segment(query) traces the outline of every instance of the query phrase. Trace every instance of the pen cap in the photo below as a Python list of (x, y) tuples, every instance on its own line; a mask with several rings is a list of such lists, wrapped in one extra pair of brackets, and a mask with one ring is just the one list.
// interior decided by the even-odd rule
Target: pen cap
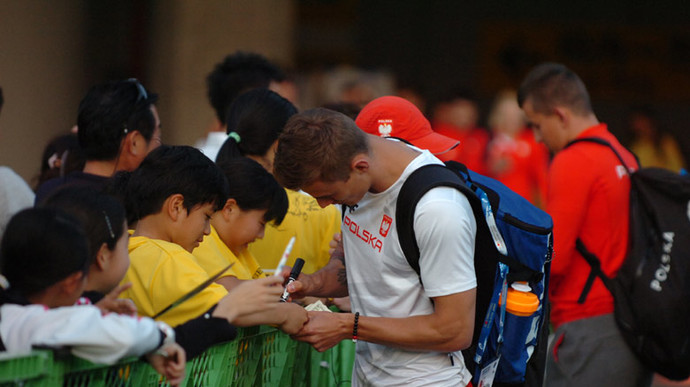
[(293, 267), (290, 273), (290, 277), (295, 278), (297, 278), (301, 272), (302, 269), (305, 262), (302, 258), (297, 258)]

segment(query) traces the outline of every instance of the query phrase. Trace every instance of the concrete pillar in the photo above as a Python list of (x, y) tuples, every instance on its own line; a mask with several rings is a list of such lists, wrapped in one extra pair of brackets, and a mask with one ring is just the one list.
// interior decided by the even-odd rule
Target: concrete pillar
[(154, 20), (150, 66), (152, 72), (148, 77), (151, 81), (149, 87), (160, 94), (158, 105), (163, 127), (163, 139), (165, 143), (193, 145), (196, 139), (202, 137), (215, 120), (215, 116), (206, 96), (206, 76), (225, 56), (237, 50), (254, 51), (283, 66), (293, 65), (294, 51), (293, 39), (295, 4), (290, 0), (209, 0), (202, 2), (193, 2), (184, 0), (158, 1)]
[(67, 132), (76, 122), (78, 104), (85, 87), (81, 82), (83, 70), (83, 14), (78, 1), (57, 1), (26, 0), (22, 1), (0, 1), (0, 85), (3, 89), (5, 104), (0, 115), (0, 165), (9, 166), (28, 181), (39, 173), (41, 153), (49, 139), (58, 134)]

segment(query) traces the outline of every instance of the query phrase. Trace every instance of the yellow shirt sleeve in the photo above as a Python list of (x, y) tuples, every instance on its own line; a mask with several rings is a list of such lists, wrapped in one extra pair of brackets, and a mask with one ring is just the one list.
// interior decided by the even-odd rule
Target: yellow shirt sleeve
[[(131, 237), (129, 244), (130, 266), (122, 282), (132, 282), (132, 287), (123, 293), (120, 297), (132, 299), (136, 305), (140, 315), (151, 317), (159, 312), (208, 279), (209, 276), (192, 255), (180, 246), (169, 242), (141, 237)], [(164, 321), (173, 327), (199, 316), (216, 304), (228, 293), (221, 285), (213, 283), (191, 298), (160, 316), (157, 320)]]

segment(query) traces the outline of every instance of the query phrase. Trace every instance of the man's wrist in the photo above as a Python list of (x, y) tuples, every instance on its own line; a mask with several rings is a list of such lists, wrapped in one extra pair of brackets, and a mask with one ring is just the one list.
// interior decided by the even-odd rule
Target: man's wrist
[(319, 279), (319, 275), (315, 275), (317, 273), (307, 274), (302, 273), (298, 279), (301, 282), (302, 286), (300, 293), (305, 296), (313, 296), (320, 291), (316, 290), (321, 288)]

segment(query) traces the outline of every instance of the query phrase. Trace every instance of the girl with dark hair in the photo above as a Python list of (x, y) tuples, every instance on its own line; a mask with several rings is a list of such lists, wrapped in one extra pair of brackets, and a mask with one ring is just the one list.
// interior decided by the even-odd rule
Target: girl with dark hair
[(128, 237), (122, 237), (127, 231), (127, 226), (124, 207), (114, 198), (93, 188), (85, 186), (68, 186), (59, 190), (48, 198), (42, 207), (57, 208), (74, 216), (86, 231), (89, 248), (89, 265), (87, 282), (83, 296), (106, 312), (112, 312), (136, 315), (136, 307), (130, 299), (118, 299), (119, 294), (130, 286), (118, 286), (129, 266), (129, 256), (127, 246)]
[[(298, 256), (306, 261), (302, 272), (311, 273), (324, 266), (330, 258), (329, 245), (335, 234), (340, 232), (341, 215), (334, 205), (321, 209), (315, 199), (305, 193), (286, 189), (290, 209), (279, 227), (271, 221), (267, 225), (264, 238), (249, 244), (249, 250), (263, 268), (275, 268), (289, 240), (296, 235), (294, 246), (287, 262), (291, 267)], [(269, 172), (273, 174), (273, 161), (278, 142), (278, 138), (289, 118), (296, 114), (297, 110), (289, 101), (272, 91), (264, 89), (255, 89), (240, 95), (229, 108), (226, 118), (228, 138), (218, 154), (216, 162), (220, 165), (233, 158), (244, 156), (257, 162)]]
[(279, 226), (286, 215), (288, 207), (288, 199), (284, 190), (273, 177), (258, 163), (244, 156), (224, 162), (219, 165), (229, 183), (229, 194), (224, 206), (211, 220), (211, 232), (192, 253), (200, 264), (210, 275), (215, 274), (230, 263), (236, 263), (223, 277), (215, 281), (229, 289), (238, 284), (240, 280), (249, 280), (266, 276), (259, 264), (247, 248), (250, 243), (264, 236), (265, 225), (270, 221)]
[[(129, 266), (127, 224), (125, 220), (125, 211), (119, 201), (112, 197), (89, 187), (75, 186), (62, 188), (49, 198), (43, 206), (58, 209), (74, 215), (86, 232), (89, 249), (89, 266), (86, 286), (79, 303), (93, 303), (105, 312), (112, 312), (132, 315), (136, 315), (137, 309), (132, 300), (128, 298), (117, 297), (131, 287), (131, 282), (119, 285)], [(226, 319), (213, 316), (212, 311), (208, 316), (204, 315), (174, 327), (176, 340), (185, 351), (188, 359), (195, 357), (217, 342), (234, 339), (236, 333), (235, 328), (229, 324)]]
[(293, 115), (297, 113), (297, 109), (287, 100), (271, 90), (265, 89), (254, 89), (243, 94), (230, 106), (226, 115), (227, 119), (227, 131), (228, 137), (217, 155), (216, 162), (220, 164), (233, 158), (245, 156), (255, 160), (270, 172), (273, 168), (273, 158), (277, 145), (277, 139), (288, 119)]
[[(0, 336), (2, 349), (10, 353), (25, 353), (35, 346), (68, 347), (73, 355), (95, 362), (110, 364), (123, 357), (145, 355), (152, 366), (175, 386), (184, 379), (185, 354), (183, 349), (175, 343), (174, 334), (170, 326), (145, 318), (137, 318), (115, 314), (102, 314), (98, 308), (89, 305), (73, 306), (84, 290), (90, 261), (89, 244), (84, 230), (75, 218), (57, 209), (49, 208), (23, 210), (12, 218), (0, 246), (0, 269), (8, 283), (0, 292)], [(126, 233), (119, 238), (126, 241)]]

